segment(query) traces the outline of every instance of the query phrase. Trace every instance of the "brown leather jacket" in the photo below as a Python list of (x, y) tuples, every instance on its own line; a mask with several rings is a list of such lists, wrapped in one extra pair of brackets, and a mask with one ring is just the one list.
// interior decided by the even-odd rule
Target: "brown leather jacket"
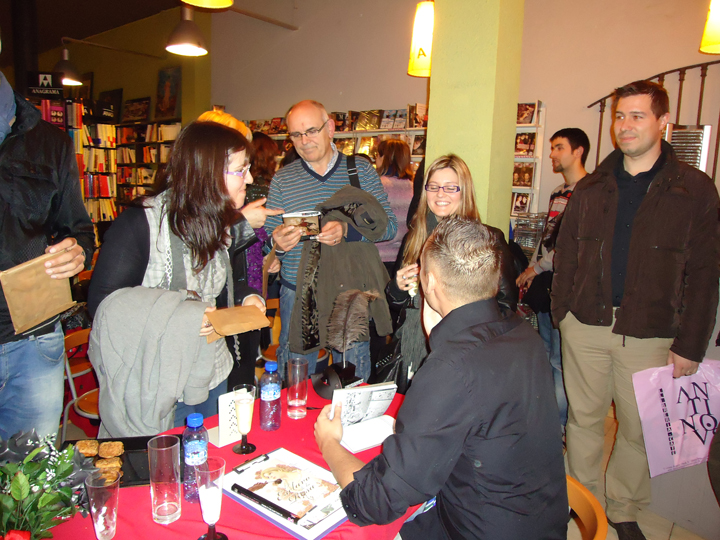
[[(623, 300), (617, 310), (613, 333), (640, 338), (675, 338), (670, 350), (683, 357), (695, 361), (702, 361), (714, 324), (718, 299), (718, 243), (719, 237), (718, 218), (720, 207), (717, 190), (707, 174), (678, 161), (671, 146), (663, 140), (661, 149), (665, 155), (665, 163), (655, 177), (634, 218)], [(624, 157), (620, 150), (615, 150), (601, 164), (596, 171), (579, 182), (565, 212), (556, 247), (552, 300), (552, 312), (556, 325), (571, 311), (581, 323), (609, 327), (612, 323), (611, 278), (611, 256), (618, 197), (618, 188), (613, 172), (618, 161)]]

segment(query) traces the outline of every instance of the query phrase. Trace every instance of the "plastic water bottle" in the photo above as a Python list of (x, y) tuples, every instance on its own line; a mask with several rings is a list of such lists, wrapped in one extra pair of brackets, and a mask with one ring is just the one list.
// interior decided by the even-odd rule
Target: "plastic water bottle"
[(280, 398), (281, 390), (281, 380), (277, 370), (277, 362), (269, 361), (264, 365), (266, 370), (260, 380), (260, 426), (263, 431), (273, 431), (280, 428), (281, 416), (281, 402)]
[(192, 413), (187, 418), (187, 427), (182, 436), (184, 452), (184, 472), (183, 476), (184, 498), (190, 502), (198, 502), (198, 491), (196, 478), (195, 467), (199, 466), (206, 462), (208, 453), (208, 443), (209, 439), (207, 431), (203, 425), (203, 415), (199, 413)]

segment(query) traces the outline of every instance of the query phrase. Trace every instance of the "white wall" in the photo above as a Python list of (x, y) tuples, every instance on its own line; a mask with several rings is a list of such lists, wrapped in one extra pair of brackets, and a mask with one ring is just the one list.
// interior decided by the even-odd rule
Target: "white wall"
[[(526, 0), (520, 92), (520, 101), (543, 100), (547, 106), (546, 138), (563, 127), (579, 127), (588, 134), (592, 146), (587, 165), (588, 170), (594, 170), (599, 119), (598, 108), (586, 109), (587, 105), (613, 91), (615, 87), (683, 66), (720, 59), (720, 56), (703, 55), (698, 50), (710, 0), (606, 0), (599, 2), (592, 0)], [(717, 125), (720, 102), (720, 65), (710, 68), (706, 85), (702, 122)], [(680, 123), (695, 124), (699, 91), (699, 72), (690, 72), (684, 86)], [(549, 159), (543, 162), (540, 209), (546, 210), (550, 193), (563, 179), (553, 173)], [(601, 161), (612, 149), (609, 130), (611, 117), (609, 106), (605, 113)], [(677, 79), (674, 74), (666, 83), (670, 96), (671, 120), (675, 119)], [(711, 150), (716, 142), (713, 134)], [(711, 173), (712, 155), (708, 168)]]
[[(229, 11), (212, 15), (212, 100), (214, 104), (224, 104), (230, 114), (242, 119), (259, 119), (283, 116), (291, 105), (303, 99), (314, 99), (323, 103), (329, 111), (405, 108), (408, 103), (427, 103), (427, 80), (410, 77), (406, 74), (416, 0), (296, 0), (283, 17), (277, 14), (272, 15), (299, 27), (298, 31), (291, 31)], [(240, 8), (244, 2), (235, 2)]]

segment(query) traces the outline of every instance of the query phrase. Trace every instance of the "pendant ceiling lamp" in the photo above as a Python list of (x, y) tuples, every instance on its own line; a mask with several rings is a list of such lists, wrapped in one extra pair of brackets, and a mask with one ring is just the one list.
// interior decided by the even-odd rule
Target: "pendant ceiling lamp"
[(210, 9), (223, 9), (231, 7), (233, 4), (233, 0), (181, 0), (185, 3), (196, 7)]
[(704, 31), (700, 47), (700, 52), (711, 54), (720, 54), (720, 0), (712, 0), (710, 6)]
[(166, 50), (174, 54), (185, 56), (203, 56), (207, 54), (208, 50), (203, 36), (199, 28), (192, 19), (192, 9), (183, 5), (182, 10), (182, 19), (172, 32), (169, 38), (166, 46)]
[(431, 55), (434, 21), (434, 2), (430, 1), (424, 1), (417, 4), (414, 23), (408, 70), (408, 75), (419, 77), (429, 77), (431, 70)]
[(76, 67), (69, 61), (69, 52), (67, 48), (63, 48), (62, 59), (56, 63), (53, 69), (53, 72), (58, 72), (63, 74), (62, 83), (65, 86), (81, 86), (82, 84)]

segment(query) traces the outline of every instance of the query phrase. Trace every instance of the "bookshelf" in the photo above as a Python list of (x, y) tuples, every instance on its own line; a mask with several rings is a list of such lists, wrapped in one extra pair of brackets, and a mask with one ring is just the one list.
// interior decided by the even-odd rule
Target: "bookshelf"
[(143, 195), (152, 187), (158, 171), (167, 161), (172, 145), (180, 131), (182, 125), (179, 118), (148, 122), (142, 122), (124, 123), (116, 125), (118, 181), (118, 204), (125, 205), (136, 197)]
[(82, 171), (81, 186), (83, 196), (88, 213), (94, 223), (101, 221), (111, 221), (116, 217), (117, 211), (114, 200), (117, 195), (117, 167), (114, 126), (112, 124), (98, 123), (90, 124), (84, 123), (82, 127)]
[[(542, 163), (544, 152), (545, 128), (545, 106), (540, 100), (533, 104), (518, 104), (518, 121), (521, 116), (520, 107), (534, 104), (535, 108), (531, 123), (517, 123), (515, 131), (515, 153), (512, 186), (512, 216), (527, 213), (538, 213)], [(530, 199), (525, 206), (524, 212), (516, 212), (516, 200), (526, 195)]]

